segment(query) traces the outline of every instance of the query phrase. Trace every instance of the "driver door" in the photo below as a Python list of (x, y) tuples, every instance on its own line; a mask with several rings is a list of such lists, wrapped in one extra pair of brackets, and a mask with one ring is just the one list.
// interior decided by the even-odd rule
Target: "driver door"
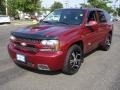
[(91, 11), (89, 12), (88, 13), (86, 23), (84, 33), (84, 41), (86, 49), (85, 51), (86, 53), (94, 49), (98, 46), (99, 41), (98, 38), (99, 40), (98, 36), (99, 38), (98, 33), (98, 26), (99, 26), (97, 22), (95, 25), (87, 26), (87, 24), (91, 21), (93, 21), (98, 22), (97, 15), (96, 11)]

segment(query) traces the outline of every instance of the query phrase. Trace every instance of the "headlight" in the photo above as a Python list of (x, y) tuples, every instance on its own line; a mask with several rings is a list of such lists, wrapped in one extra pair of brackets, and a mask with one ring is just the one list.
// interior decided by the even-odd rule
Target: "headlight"
[(10, 36), (10, 40), (14, 41), (15, 39), (16, 41), (16, 37), (12, 35)]
[(41, 51), (58, 51), (60, 46), (59, 40), (42, 40), (41, 43), (43, 47), (43, 48), (39, 50)]

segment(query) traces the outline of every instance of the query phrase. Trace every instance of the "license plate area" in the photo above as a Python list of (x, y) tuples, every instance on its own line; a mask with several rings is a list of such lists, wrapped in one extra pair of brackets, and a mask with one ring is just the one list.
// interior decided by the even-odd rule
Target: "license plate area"
[(25, 56), (20, 54), (16, 54), (16, 60), (24, 63), (26, 62), (25, 57)]

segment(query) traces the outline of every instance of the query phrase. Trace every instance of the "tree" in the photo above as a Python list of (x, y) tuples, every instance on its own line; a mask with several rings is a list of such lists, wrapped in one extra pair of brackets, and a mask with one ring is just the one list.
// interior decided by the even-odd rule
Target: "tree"
[(93, 7), (89, 4), (82, 3), (79, 5), (85, 8), (89, 8)]
[(41, 1), (39, 0), (26, 0), (24, 4), (24, 10), (23, 11), (25, 12), (32, 13), (36, 11), (40, 11), (39, 10), (41, 7)]
[(57, 2), (55, 1), (53, 5), (50, 7), (51, 11), (55, 10), (56, 9), (63, 8), (63, 4), (59, 2)]
[(38, 12), (41, 7), (41, 0), (8, 0), (8, 4), (9, 14), (13, 16), (16, 15), (17, 11), (17, 10), (22, 11), (27, 13), (31, 13), (29, 14), (36, 12), (37, 10)]
[(100, 8), (105, 10), (109, 12), (113, 12), (113, 11), (112, 7), (108, 6), (109, 3), (113, 3), (109, 0), (88, 0), (88, 4), (79, 4), (82, 6), (87, 7), (91, 7)]
[[(18, 8), (19, 10), (18, 6), (19, 8), (18, 0), (8, 0), (7, 4), (8, 2), (8, 11), (10, 12), (8, 12), (10, 16), (15, 16), (17, 13)], [(22, 1), (23, 0), (21, 0), (21, 1)]]
[(5, 1), (4, 0), (0, 0), (0, 14), (5, 14)]
[(116, 9), (117, 15), (120, 16), (120, 7)]

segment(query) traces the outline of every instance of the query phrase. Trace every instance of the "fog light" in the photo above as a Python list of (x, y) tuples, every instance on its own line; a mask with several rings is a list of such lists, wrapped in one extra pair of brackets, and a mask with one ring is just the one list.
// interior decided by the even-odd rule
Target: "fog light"
[(42, 64), (38, 64), (38, 69), (40, 70), (44, 70), (49, 71), (50, 70), (48, 66), (49, 65)]
[(34, 67), (34, 64), (30, 63), (32, 62), (27, 62), (27, 65), (30, 67)]

